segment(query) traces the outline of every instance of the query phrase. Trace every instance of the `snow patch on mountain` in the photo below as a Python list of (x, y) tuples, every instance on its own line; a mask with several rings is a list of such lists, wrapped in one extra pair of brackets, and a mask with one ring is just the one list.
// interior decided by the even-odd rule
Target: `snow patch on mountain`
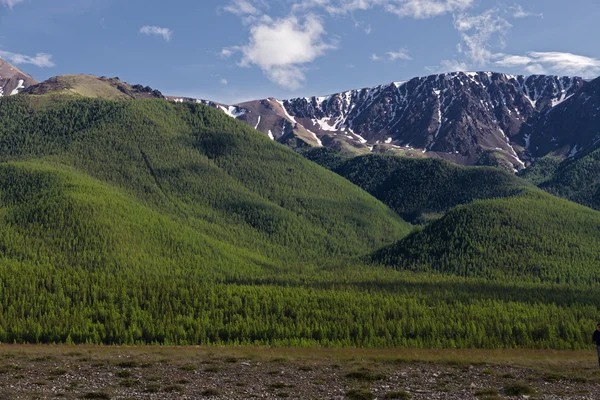
[(11, 95), (15, 95), (18, 94), (20, 89), (24, 89), (25, 88), (24, 84), (24, 80), (20, 79), (18, 80), (18, 84), (16, 88), (12, 90)]
[(236, 119), (246, 114), (247, 110), (240, 108), (236, 106), (226, 106), (218, 105), (219, 108), (223, 111), (229, 116)]

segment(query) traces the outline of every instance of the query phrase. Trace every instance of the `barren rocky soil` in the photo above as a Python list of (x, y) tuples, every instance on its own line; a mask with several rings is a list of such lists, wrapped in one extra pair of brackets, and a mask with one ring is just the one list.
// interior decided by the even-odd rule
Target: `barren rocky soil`
[(202, 399), (206, 398), (221, 399), (386, 399), (494, 399), (503, 398), (576, 399), (600, 399), (600, 371), (595, 364), (593, 352), (442, 351), (392, 351), (299, 349), (173, 348), (142, 347), (138, 348), (43, 346), (1, 346), (0, 351), (0, 399)]

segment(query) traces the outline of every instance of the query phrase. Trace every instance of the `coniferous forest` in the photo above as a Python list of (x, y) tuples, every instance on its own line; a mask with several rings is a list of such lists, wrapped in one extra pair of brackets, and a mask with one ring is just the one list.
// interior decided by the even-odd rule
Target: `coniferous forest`
[(0, 98), (0, 343), (166, 344), (255, 344), (279, 346), (456, 347), (498, 348), (511, 347), (577, 349), (589, 347), (590, 333), (599, 318), (600, 244), (600, 212), (593, 210), (598, 192), (575, 183), (594, 173), (596, 154), (569, 166), (541, 168), (524, 179), (493, 168), (459, 167), (437, 160), (413, 160), (384, 156), (348, 158), (333, 154), (312, 154), (306, 158), (215, 109), (192, 103), (176, 104), (161, 100), (115, 101), (54, 93)]

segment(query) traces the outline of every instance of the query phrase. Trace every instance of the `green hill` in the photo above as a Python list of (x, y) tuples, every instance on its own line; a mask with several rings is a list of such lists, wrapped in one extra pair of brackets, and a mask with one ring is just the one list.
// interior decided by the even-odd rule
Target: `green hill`
[(216, 299), (206, 298), (207, 306), (196, 308), (194, 298), (218, 284), (252, 282), (294, 271), (310, 271), (335, 259), (339, 264), (393, 242), (408, 233), (411, 227), (383, 204), (334, 173), (320, 167), (217, 110), (198, 104), (173, 104), (163, 100), (112, 101), (55, 93), (41, 96), (21, 95), (0, 100), (0, 271), (0, 341), (65, 341), (68, 334), (78, 342), (109, 343), (167, 341), (205, 342), (209, 339), (193, 339), (181, 317), (206, 313), (212, 308), (225, 312)]
[(140, 85), (131, 85), (116, 78), (97, 77), (92, 75), (77, 74), (54, 77), (26, 89), (21, 93), (26, 93), (34, 95), (54, 94), (58, 93), (76, 95), (92, 98), (97, 98), (113, 100), (123, 100), (145, 98), (163, 98), (161, 93), (148, 87), (144, 87)]
[(358, 255), (405, 234), (409, 227), (382, 204), (336, 175), (308, 162), (293, 152), (262, 137), (253, 130), (215, 110), (198, 104), (172, 104), (165, 101), (147, 100), (113, 102), (104, 100), (66, 98), (40, 108), (27, 96), (3, 100), (0, 110), (0, 125), (5, 127), (0, 135), (0, 162), (17, 161), (41, 163), (56, 168), (66, 166), (121, 191), (147, 206), (181, 223), (226, 242), (266, 256), (296, 261), (343, 255)]
[(553, 194), (587, 206), (600, 211), (600, 147), (592, 152), (576, 157), (570, 158), (561, 163), (552, 174), (550, 174), (548, 179), (540, 183), (539, 187)]
[[(525, 187), (500, 172), (498, 188), (478, 175), (483, 169), (462, 169), (453, 173), (446, 163), (432, 162), (429, 173), (444, 191), (443, 179), (488, 186), (489, 197), (517, 194), (508, 198), (481, 200), (453, 209), (443, 218), (399, 243), (415, 242), (399, 251), (396, 244), (412, 229), (391, 209), (349, 181), (313, 163), (216, 110), (196, 104), (175, 104), (160, 100), (109, 100), (83, 97), (81, 92), (50, 90), (44, 95), (20, 95), (0, 100), (0, 343), (209, 344), (292, 346), (522, 347), (585, 348), (589, 343), (589, 327), (595, 325), (599, 303), (595, 294), (599, 213)], [(423, 198), (418, 193), (420, 163), (404, 167), (412, 190), (401, 196), (398, 209), (414, 213), (444, 212), (445, 208), (474, 197), (472, 188), (466, 198), (455, 188), (449, 201), (436, 194), (436, 186), (424, 186)], [(364, 262), (364, 258), (383, 248), (381, 259), (401, 270)], [(374, 167), (395, 171), (396, 159), (373, 162)], [(370, 188), (386, 187), (365, 175), (362, 184)], [(352, 170), (360, 177), (360, 166), (378, 158), (360, 158)], [(442, 261), (443, 268), (420, 255), (422, 250)], [(456, 179), (469, 170), (478, 178)]]
[(376, 252), (373, 256), (373, 260), (401, 269), (417, 271), (431, 271), (467, 277), (478, 277), (503, 280), (525, 280), (561, 283), (592, 284), (600, 281), (600, 216), (598, 212), (534, 189), (526, 191), (518, 196), (502, 199), (476, 201), (472, 204), (456, 207), (439, 220), (419, 231), (413, 233), (396, 244)]
[(508, 172), (490, 167), (462, 167), (438, 159), (414, 159), (390, 155), (369, 155), (350, 158), (340, 153), (331, 150), (315, 149), (305, 154), (306, 157), (334, 171), (373, 195), (394, 210), (406, 220), (413, 222), (423, 222), (428, 219), (428, 214), (438, 215), (457, 205), (468, 203), (476, 199), (488, 199), (514, 196), (532, 185)]

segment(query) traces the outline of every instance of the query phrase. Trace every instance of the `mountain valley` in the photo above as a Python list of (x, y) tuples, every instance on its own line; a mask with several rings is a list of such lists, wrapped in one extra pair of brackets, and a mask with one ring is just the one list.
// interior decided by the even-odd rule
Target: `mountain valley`
[(600, 277), (600, 169), (598, 165), (598, 81), (541, 76), (524, 77), (490, 73), (449, 73), (325, 97), (279, 101), (271, 98), (229, 107), (215, 102), (169, 97), (150, 87), (92, 75), (64, 75), (39, 83), (25, 79), (5, 63), (3, 71), (12, 71), (11, 82), (0, 102), (0, 342), (23, 343), (132, 344), (449, 348), (522, 348), (585, 349), (600, 305), (594, 296)]

